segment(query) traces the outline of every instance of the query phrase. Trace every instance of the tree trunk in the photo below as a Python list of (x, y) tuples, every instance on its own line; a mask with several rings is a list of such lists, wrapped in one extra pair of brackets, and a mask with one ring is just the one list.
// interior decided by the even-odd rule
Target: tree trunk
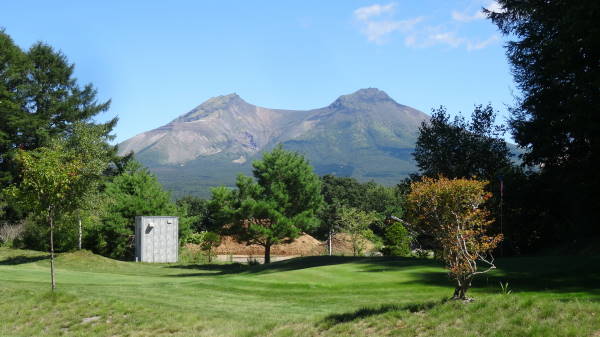
[(270, 254), (271, 244), (267, 244), (266, 246), (265, 244), (265, 249), (264, 262), (265, 264), (269, 264), (270, 262)]
[(469, 299), (466, 295), (466, 294), (469, 289), (471, 285), (471, 281), (469, 280), (462, 280), (464, 281), (459, 281), (458, 284), (455, 289), (452, 299), (455, 300), (469, 300)]
[(50, 247), (51, 259), (50, 263), (51, 267), (51, 287), (52, 291), (54, 291), (56, 287), (55, 279), (54, 262), (54, 252), (53, 235), (53, 231), (54, 227), (53, 222), (53, 218), (51, 217), (49, 218), (50, 224)]
[(211, 250), (213, 249), (209, 248), (207, 251), (208, 255), (208, 263), (211, 263), (212, 261), (212, 252)]
[(78, 219), (79, 228), (78, 243), (78, 249), (81, 250), (82, 248), (82, 222), (80, 216)]

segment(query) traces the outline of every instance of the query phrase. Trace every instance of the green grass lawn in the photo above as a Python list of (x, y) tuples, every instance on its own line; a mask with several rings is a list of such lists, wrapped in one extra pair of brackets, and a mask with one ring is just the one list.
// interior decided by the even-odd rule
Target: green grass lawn
[[(452, 293), (453, 287), (440, 265), (435, 261), (401, 258), (306, 257), (275, 263), (268, 266), (215, 265), (194, 266), (182, 265), (156, 265), (115, 261), (84, 252), (61, 254), (57, 260), (57, 293), (49, 293), (49, 261), (45, 253), (0, 248), (0, 336), (387, 336), (600, 336), (600, 257), (535, 257), (498, 260), (498, 270), (477, 280), (470, 294), (477, 301), (467, 304), (446, 300)], [(512, 294), (501, 294), (499, 281), (508, 282)]]

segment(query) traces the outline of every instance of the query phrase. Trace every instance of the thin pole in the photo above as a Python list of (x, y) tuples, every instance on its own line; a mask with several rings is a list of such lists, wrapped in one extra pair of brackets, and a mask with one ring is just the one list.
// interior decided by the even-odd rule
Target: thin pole
[[(500, 186), (500, 221), (501, 233), (503, 236), (503, 191), (504, 187), (503, 180), (501, 177)], [(503, 256), (503, 245), (504, 247), (503, 241), (500, 245), (500, 255)]]
[(52, 291), (54, 291), (56, 287), (55, 277), (54, 262), (54, 251), (53, 232), (54, 228), (53, 221), (53, 217), (51, 216), (49, 217), (50, 223), (50, 242), (51, 262), (51, 287)]
[(78, 249), (81, 250), (82, 248), (82, 223), (80, 215), (78, 218), (79, 229), (78, 244)]
[(328, 250), (329, 256), (332, 256), (332, 231), (331, 226), (329, 230), (328, 245)]

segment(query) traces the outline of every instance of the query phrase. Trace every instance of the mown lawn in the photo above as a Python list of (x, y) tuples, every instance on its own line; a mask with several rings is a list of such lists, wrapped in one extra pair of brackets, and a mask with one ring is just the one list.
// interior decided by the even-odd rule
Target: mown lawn
[[(600, 257), (539, 257), (503, 259), (498, 262), (499, 269), (489, 276), (478, 279), (471, 294), (477, 301), (467, 304), (444, 300), (452, 294), (452, 286), (441, 267), (435, 261), (401, 258), (306, 257), (275, 263), (269, 266), (214, 265), (203, 266), (138, 264), (111, 260), (85, 252), (61, 254), (57, 261), (58, 291), (54, 295), (49, 292), (49, 262), (45, 253), (0, 248), (0, 336), (398, 336), (600, 336)], [(499, 281), (507, 282), (513, 293), (506, 295), (501, 293)]]

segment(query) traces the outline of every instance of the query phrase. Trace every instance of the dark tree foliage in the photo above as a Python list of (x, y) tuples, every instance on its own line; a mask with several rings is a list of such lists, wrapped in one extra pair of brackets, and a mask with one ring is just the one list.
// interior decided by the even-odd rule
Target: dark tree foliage
[(214, 231), (218, 231), (223, 224), (217, 224), (212, 219), (214, 218), (209, 209), (209, 201), (195, 196), (185, 196), (176, 201), (177, 206), (185, 209), (187, 216), (191, 219), (190, 228), (193, 232)]
[(506, 44), (508, 58), (512, 66), (514, 78), (522, 92), (522, 96), (514, 109), (511, 125), (516, 141), (530, 150), (523, 156), (526, 163), (534, 165), (543, 164), (547, 167), (573, 166), (583, 168), (593, 159), (597, 159), (600, 145), (600, 52), (600, 2), (593, 0), (569, 1), (542, 1), (502, 0), (498, 2), (505, 10), (500, 13), (488, 12), (491, 19), (511, 40)]
[[(4, 187), (12, 183), (16, 176), (15, 153), (18, 148), (29, 150), (48, 145), (53, 138), (64, 137), (73, 132), (74, 125), (79, 122), (93, 124), (92, 118), (98, 114), (108, 110), (110, 102), (97, 102), (96, 91), (91, 84), (81, 87), (74, 77), (74, 67), (62, 53), (43, 43), (36, 43), (27, 51), (21, 50), (4, 31), (0, 29), (0, 186)], [(104, 125), (105, 136), (111, 132), (117, 120), (115, 118)]]
[(487, 12), (490, 18), (508, 38), (506, 49), (516, 83), (521, 91), (521, 95), (513, 109), (510, 125), (515, 140), (528, 151), (523, 155), (524, 163), (539, 168), (540, 178), (548, 188), (549, 193), (539, 196), (547, 199), (545, 211), (552, 214), (555, 223), (560, 223), (568, 237), (598, 234), (597, 217), (593, 212), (600, 208), (600, 199), (596, 196), (600, 185), (598, 170), (600, 151), (600, 33), (600, 2), (595, 0), (563, 1), (499, 0), (499, 4), (504, 9), (499, 12)]
[(376, 212), (384, 216), (388, 216), (393, 215), (400, 216), (402, 212), (402, 196), (400, 192), (397, 188), (384, 186), (371, 181), (364, 183), (360, 183), (356, 179), (349, 177), (337, 177), (333, 175), (326, 175), (321, 178), (322, 186), (322, 193), (325, 203), (331, 205), (338, 204), (343, 206), (355, 208), (363, 210), (367, 212)]
[[(444, 107), (434, 110), (430, 122), (422, 124), (416, 145), (414, 156), (422, 176), (414, 176), (400, 184), (399, 189), (407, 192), (412, 181), (420, 181), (423, 176), (434, 178), (441, 176), (449, 178), (475, 178), (490, 181), (486, 188), (494, 196), (487, 201), (487, 206), (497, 220), (492, 227), (492, 231), (505, 233), (506, 240), (502, 241), (501, 254), (510, 254), (528, 251), (532, 245), (538, 241), (539, 232), (531, 228), (538, 226), (537, 221), (524, 223), (522, 222), (532, 220), (519, 205), (522, 196), (530, 194), (524, 186), (531, 186), (524, 172), (512, 164), (510, 150), (502, 137), (505, 131), (504, 127), (495, 125), (496, 115), (491, 106), (476, 105), (469, 121), (457, 116), (451, 120)], [(501, 201), (500, 179), (510, 192), (508, 197)], [(422, 234), (417, 240), (429, 248), (430, 239)], [(519, 186), (512, 185), (514, 181), (519, 181)], [(515, 195), (516, 190), (523, 194)]]
[(501, 137), (504, 131), (502, 127), (496, 126), (495, 121), (496, 115), (491, 106), (477, 105), (474, 110), (468, 123), (464, 118), (456, 117), (452, 122), (444, 107), (434, 110), (430, 120), (422, 123), (413, 155), (423, 176), (433, 177), (444, 176), (450, 178), (469, 178), (476, 177), (484, 179), (493, 180), (500, 171), (511, 166), (510, 152), (506, 143)]
[[(125, 168), (125, 172), (106, 184), (105, 192), (105, 204), (101, 219), (101, 223), (91, 228), (87, 237), (86, 247), (90, 247), (95, 252), (112, 258), (129, 259), (133, 256), (133, 248), (135, 217), (142, 215), (165, 216), (181, 215), (175, 203), (171, 202), (169, 192), (165, 191), (154, 175), (135, 161), (130, 161)], [(188, 230), (185, 214), (179, 218), (179, 232), (180, 238), (185, 236)]]
[(385, 233), (385, 225), (383, 220), (388, 217), (393, 215), (399, 217), (403, 216), (403, 199), (401, 191), (397, 188), (383, 186), (373, 182), (360, 183), (356, 179), (349, 177), (339, 177), (332, 175), (326, 175), (321, 178), (322, 184), (322, 188), (321, 192), (324, 199), (324, 206), (321, 210), (319, 216), (321, 220), (321, 226), (316, 229), (311, 234), (316, 237), (323, 240), (328, 237), (330, 230), (337, 231), (336, 224), (338, 220), (340, 211), (343, 207), (359, 209), (365, 212), (376, 212), (379, 219), (369, 227), (376, 234), (383, 237)]

